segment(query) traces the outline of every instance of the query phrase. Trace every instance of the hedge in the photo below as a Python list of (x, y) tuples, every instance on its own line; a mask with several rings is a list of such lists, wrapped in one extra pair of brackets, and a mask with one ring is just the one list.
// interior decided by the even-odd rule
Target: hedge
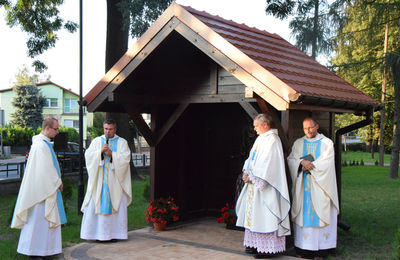
[[(9, 127), (2, 127), (3, 146), (31, 146), (31, 141), (33, 136), (41, 132), (41, 128), (34, 130), (29, 127), (22, 128), (17, 126)], [(68, 140), (72, 142), (79, 142), (79, 133), (74, 128), (68, 127), (59, 127), (60, 132), (68, 132)]]

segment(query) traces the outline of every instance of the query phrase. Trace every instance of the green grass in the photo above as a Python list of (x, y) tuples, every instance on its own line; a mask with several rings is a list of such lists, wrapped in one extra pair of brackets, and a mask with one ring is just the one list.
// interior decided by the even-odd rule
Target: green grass
[[(0, 197), (0, 259), (28, 259), (26, 256), (18, 254), (16, 251), (20, 230), (10, 229), (10, 221), (16, 198), (16, 194), (15, 196)], [(128, 208), (128, 229), (131, 230), (143, 227), (147, 225), (147, 223), (144, 218), (145, 211), (149, 201), (143, 197), (143, 191), (149, 182), (149, 178), (143, 181), (136, 181), (132, 182), (132, 203)], [(62, 241), (63, 247), (66, 247), (76, 243), (83, 242), (80, 238), (80, 228), (82, 216), (77, 214), (77, 188), (74, 187), (71, 199), (64, 201), (67, 215), (67, 223), (62, 228)]]
[[(395, 235), (400, 223), (400, 180), (392, 180), (387, 177), (388, 167), (366, 166), (342, 167), (342, 220), (351, 226), (350, 231), (344, 231), (338, 228), (338, 244), (336, 256), (329, 259), (393, 259)], [(28, 259), (16, 253), (16, 249), (20, 231), (10, 229), (8, 220), (10, 216), (16, 196), (0, 197), (0, 259)], [(128, 225), (129, 230), (140, 228), (148, 224), (144, 219), (144, 213), (148, 203), (143, 196), (143, 192), (148, 183), (148, 178), (146, 181), (134, 182), (132, 187), (133, 201), (128, 208)], [(76, 196), (76, 189), (74, 189), (72, 198), (66, 202), (68, 223), (62, 229), (63, 247), (82, 241), (79, 237), (81, 218), (77, 213)]]
[(400, 183), (399, 179), (395, 180), (387, 178), (388, 167), (366, 166), (354, 166), (342, 168), (342, 220), (351, 226), (350, 231), (344, 231), (338, 228), (338, 239), (337, 258), (342, 259), (393, 259), (395, 235), (398, 227), (400, 226)]
[[(346, 152), (342, 152), (342, 162), (346, 160), (347, 162), (354, 161), (352, 160), (356, 161), (361, 162), (362, 159), (364, 162), (375, 163), (375, 161), (378, 161), (379, 163), (379, 153), (374, 153), (374, 158), (372, 158), (371, 153), (364, 152), (358, 151), (350, 151)], [(384, 154), (384, 163), (390, 163), (390, 154)]]

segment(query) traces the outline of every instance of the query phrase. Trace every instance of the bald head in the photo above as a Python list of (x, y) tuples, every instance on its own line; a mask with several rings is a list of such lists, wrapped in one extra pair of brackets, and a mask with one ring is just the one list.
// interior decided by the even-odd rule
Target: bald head
[(303, 130), (305, 134), (308, 138), (313, 138), (317, 135), (319, 127), (318, 123), (313, 119), (310, 117), (308, 117), (303, 120)]

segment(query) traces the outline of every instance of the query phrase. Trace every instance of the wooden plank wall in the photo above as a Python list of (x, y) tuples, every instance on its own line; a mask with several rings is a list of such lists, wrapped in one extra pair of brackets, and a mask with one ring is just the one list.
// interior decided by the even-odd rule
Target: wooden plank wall
[(218, 94), (245, 94), (245, 88), (246, 86), (242, 83), (230, 73), (223, 68), (218, 66)]

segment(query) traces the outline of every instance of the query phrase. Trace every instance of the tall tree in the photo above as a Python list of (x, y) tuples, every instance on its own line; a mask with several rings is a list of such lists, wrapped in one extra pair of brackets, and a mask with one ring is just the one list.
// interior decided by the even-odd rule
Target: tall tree
[(15, 108), (15, 112), (11, 115), (13, 119), (11, 122), (11, 124), (19, 126), (23, 128), (26, 127), (31, 127), (32, 129), (36, 129), (41, 126), (43, 119), (42, 114), (46, 99), (42, 95), (40, 89), (33, 85), (21, 85), (13, 87), (16, 94), (16, 96), (12, 102)]
[(274, 16), (280, 19), (285, 19), (293, 15), (293, 17), (289, 24), (289, 28), (292, 29), (292, 33), (296, 40), (296, 46), (303, 51), (310, 53), (311, 57), (316, 58), (318, 54), (323, 53), (328, 54), (331, 50), (331, 44), (329, 40), (330, 39), (333, 27), (330, 17), (330, 11), (329, 6), (326, 0), (266, 0), (267, 4), (266, 13)]
[[(6, 14), (6, 22), (11, 27), (19, 25), (29, 36), (27, 43), (28, 55), (31, 58), (35, 58), (47, 50), (55, 46), (57, 39), (57, 32), (63, 28), (70, 32), (76, 31), (78, 25), (71, 21), (65, 21), (60, 17), (58, 8), (65, 1), (61, 0), (47, 0), (43, 1), (31, 0), (18, 0), (14, 1), (6, 0), (0, 0), (0, 7), (4, 7)], [(38, 72), (43, 72), (47, 67), (44, 63), (39, 60), (35, 60), (32, 64)]]
[[(130, 0), (107, 0), (107, 26), (106, 49), (105, 71), (108, 71), (123, 55), (127, 51), (128, 45), (128, 39), (129, 33), (134, 37), (138, 37), (143, 34), (154, 20), (168, 7), (172, 0), (144, 0), (140, 1)], [(118, 134), (128, 140), (131, 145), (131, 150), (134, 150), (133, 145), (134, 132), (133, 129), (129, 123), (129, 116), (125, 113), (107, 113), (107, 117), (111, 117), (117, 121), (118, 129), (117, 128)]]
[[(397, 51), (398, 45), (397, 41), (399, 4), (398, 2), (392, 4), (386, 0), (365, 1), (361, 0), (357, 0), (346, 6), (343, 10), (344, 23), (336, 39), (336, 55), (332, 60), (333, 66), (337, 73), (351, 83), (374, 98), (379, 102), (382, 98), (382, 73), (384, 68), (385, 52), (385, 39), (386, 25), (388, 25), (387, 53), (392, 53)], [(385, 110), (388, 115), (393, 115), (393, 104), (395, 92), (394, 85), (394, 77), (387, 78), (386, 86)], [(385, 120), (385, 137), (385, 143), (389, 144), (393, 132), (387, 130), (394, 126), (390, 117), (389, 120)], [(392, 163), (396, 153), (392, 151)], [(393, 146), (396, 139), (393, 137)]]
[(30, 75), (29, 69), (24, 65), (22, 68), (18, 69), (18, 72), (16, 73), (15, 78), (14, 87), (20, 85), (34, 85), (39, 82), (39, 75), (36, 74)]

